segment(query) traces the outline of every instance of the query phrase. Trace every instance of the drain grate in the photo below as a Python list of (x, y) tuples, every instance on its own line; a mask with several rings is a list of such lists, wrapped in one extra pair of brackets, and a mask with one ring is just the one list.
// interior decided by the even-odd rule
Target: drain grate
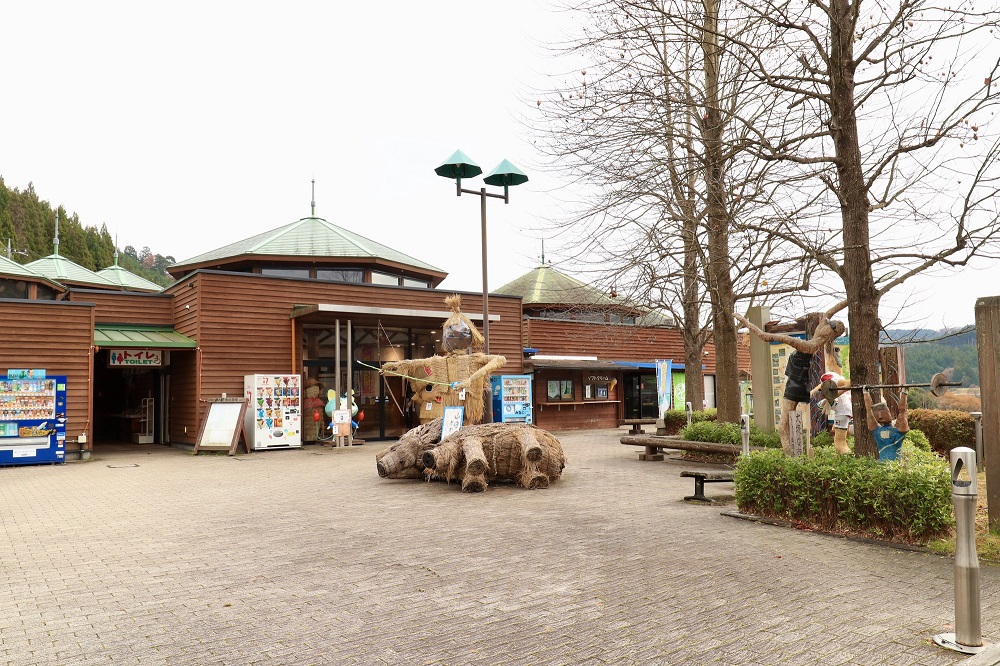
[(126, 468), (139, 467), (139, 465), (137, 464), (122, 464), (120, 465), (107, 465), (108, 468)]

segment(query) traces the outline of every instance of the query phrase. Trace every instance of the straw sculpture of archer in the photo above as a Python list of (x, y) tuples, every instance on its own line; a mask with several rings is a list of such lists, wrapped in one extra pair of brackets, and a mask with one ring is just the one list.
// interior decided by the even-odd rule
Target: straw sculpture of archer
[(830, 319), (838, 312), (848, 305), (845, 299), (820, 315), (820, 320), (809, 340), (782, 334), (765, 332), (737, 312), (734, 316), (755, 335), (765, 342), (776, 342), (790, 345), (795, 351), (787, 361), (785, 372), (786, 380), (778, 426), (778, 430), (783, 450), (786, 455), (791, 455), (789, 424), (789, 414), (797, 409), (800, 403), (810, 403), (809, 371), (813, 356), (818, 353), (824, 353), (827, 368), (832, 368), (839, 375), (843, 374), (839, 359), (834, 347), (834, 340), (843, 335), (847, 328), (841, 321)]
[(380, 372), (404, 377), (410, 384), (421, 424), (443, 416), (445, 406), (464, 406), (464, 425), (476, 424), (483, 418), (485, 385), (491, 374), (505, 364), (506, 357), (471, 351), (473, 347), (481, 347), (484, 343), (483, 337), (468, 318), (461, 311), (460, 295), (452, 295), (444, 300), (453, 313), (443, 324), (442, 342), (446, 355), (386, 362), (382, 364)]

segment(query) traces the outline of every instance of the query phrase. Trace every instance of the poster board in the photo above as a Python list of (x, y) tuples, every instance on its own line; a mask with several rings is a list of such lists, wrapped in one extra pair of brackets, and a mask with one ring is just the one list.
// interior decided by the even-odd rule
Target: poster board
[(194, 450), (195, 454), (201, 451), (228, 451), (229, 455), (235, 454), (242, 439), (246, 451), (250, 454), (250, 446), (243, 430), (244, 418), (247, 406), (245, 398), (222, 398), (209, 401), (207, 412), (201, 424)]
[(350, 410), (334, 410), (332, 414), (332, 422), (334, 430), (334, 435), (340, 437), (346, 437), (351, 435), (352, 420)]
[(446, 406), (444, 409), (444, 415), (442, 421), (442, 432), (441, 439), (443, 440), (451, 434), (458, 431), (462, 426), (464, 418), (464, 407), (460, 406)]

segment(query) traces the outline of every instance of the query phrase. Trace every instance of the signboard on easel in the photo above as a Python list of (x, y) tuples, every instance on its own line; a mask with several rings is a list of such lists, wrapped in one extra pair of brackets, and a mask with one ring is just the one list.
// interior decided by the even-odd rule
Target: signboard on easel
[(195, 454), (204, 451), (228, 451), (229, 455), (235, 455), (241, 440), (247, 453), (250, 453), (250, 447), (243, 429), (244, 417), (247, 406), (245, 399), (241, 398), (222, 398), (209, 401), (207, 413), (201, 424), (194, 450)]

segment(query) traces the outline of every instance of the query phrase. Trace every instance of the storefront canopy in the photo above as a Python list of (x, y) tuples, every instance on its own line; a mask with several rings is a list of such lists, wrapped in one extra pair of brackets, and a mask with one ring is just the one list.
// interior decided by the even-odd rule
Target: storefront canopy
[(140, 326), (122, 325), (105, 325), (97, 324), (94, 329), (94, 345), (100, 347), (133, 348), (176, 349), (193, 349), (197, 347), (196, 341), (175, 331), (169, 327)]

